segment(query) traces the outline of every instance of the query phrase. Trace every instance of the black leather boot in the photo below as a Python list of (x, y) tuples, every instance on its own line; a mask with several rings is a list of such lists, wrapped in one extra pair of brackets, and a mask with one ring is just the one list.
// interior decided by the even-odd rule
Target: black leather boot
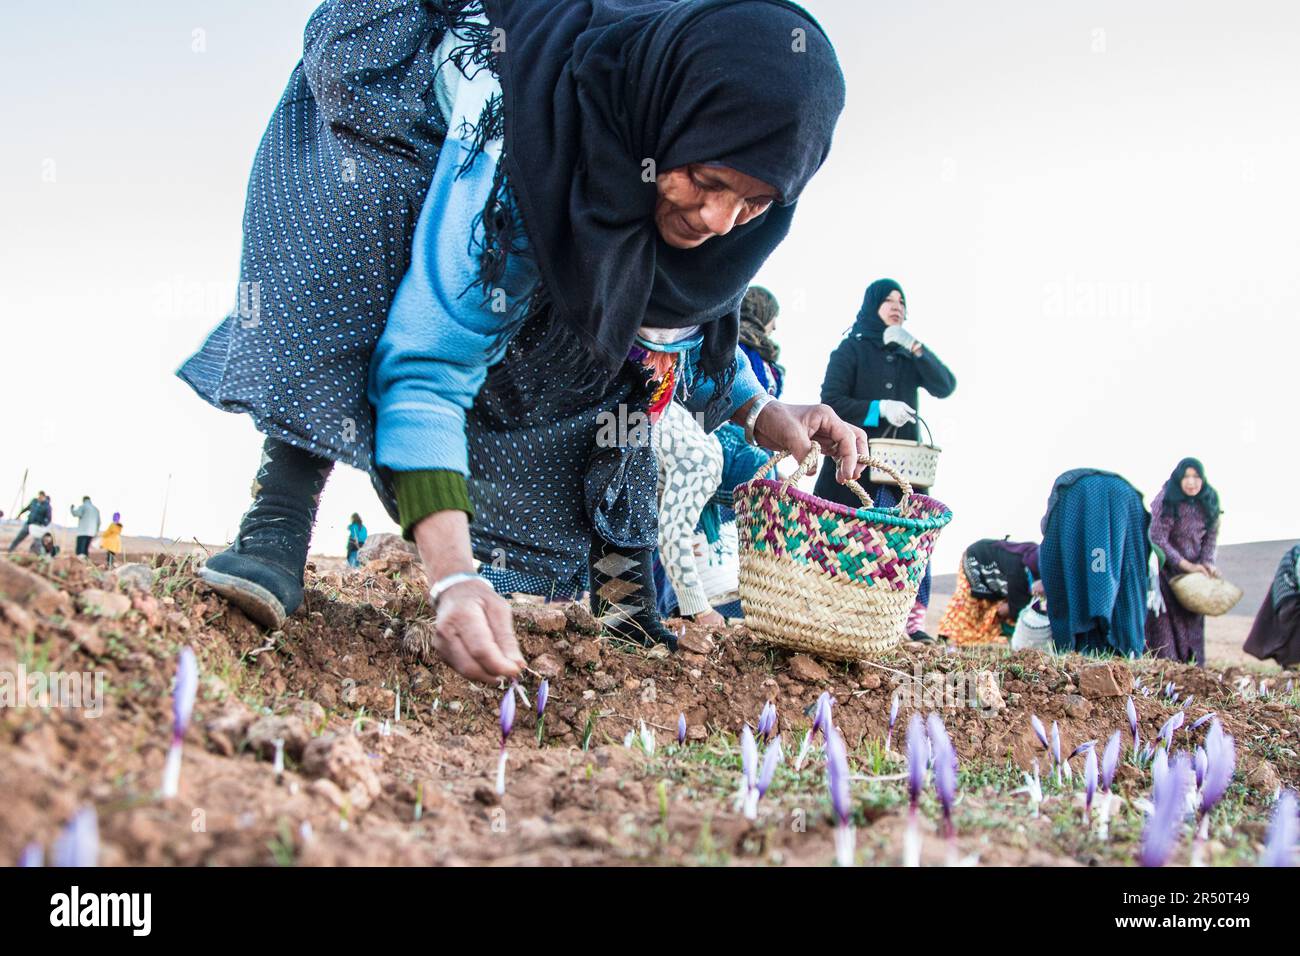
[(264, 443), (262, 460), (253, 485), (253, 504), (243, 518), (233, 546), (209, 559), (198, 574), (204, 581), (262, 626), (276, 630), (302, 603), (304, 570), (320, 494), (334, 462), (269, 437)]

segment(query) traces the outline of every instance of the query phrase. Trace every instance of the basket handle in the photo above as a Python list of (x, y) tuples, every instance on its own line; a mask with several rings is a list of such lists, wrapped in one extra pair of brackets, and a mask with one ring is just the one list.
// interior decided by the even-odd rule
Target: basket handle
[[(928, 441), (925, 443), (931, 448), (935, 447), (934, 445), (932, 432), (928, 424), (918, 413), (916, 419), (925, 429)], [(880, 437), (890, 439), (897, 435), (899, 428), (891, 425), (886, 434)]]
[[(911, 484), (888, 464), (868, 455), (859, 455), (858, 459), (859, 463), (884, 471), (897, 482), (902, 493), (897, 506), (900, 510), (906, 505), (913, 491)], [(821, 454), (820, 444), (814, 441), (809, 452), (802, 461), (796, 471), (781, 482), (780, 493), (785, 494), (790, 486), (806, 476)], [(875, 508), (874, 500), (856, 480), (850, 479), (843, 483), (858, 496), (864, 508)], [(782, 451), (773, 454), (760, 468), (750, 480), (755, 480), (772, 469), (781, 461), (790, 456), (788, 452)]]

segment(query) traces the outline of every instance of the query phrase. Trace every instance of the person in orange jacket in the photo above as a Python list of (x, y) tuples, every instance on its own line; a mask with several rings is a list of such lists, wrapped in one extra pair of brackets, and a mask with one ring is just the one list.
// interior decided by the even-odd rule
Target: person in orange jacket
[(117, 558), (122, 552), (122, 526), (120, 522), (120, 513), (115, 512), (112, 517), (112, 523), (102, 532), (100, 543), (106, 554), (108, 568), (112, 568)]

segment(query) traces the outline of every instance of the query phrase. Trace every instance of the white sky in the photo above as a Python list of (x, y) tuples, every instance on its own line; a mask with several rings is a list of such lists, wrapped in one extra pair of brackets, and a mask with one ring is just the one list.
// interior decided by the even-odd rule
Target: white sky
[[(867, 282), (887, 274), (908, 291), (912, 330), (952, 367), (960, 385), (951, 400), (920, 403), (944, 451), (936, 493), (958, 516), (940, 541), (936, 571), (950, 571), (963, 545), (980, 536), (1034, 536), (1053, 476), (1079, 464), (1120, 470), (1150, 497), (1181, 456), (1199, 455), (1225, 501), (1224, 542), (1300, 537), (1287, 486), (1300, 464), (1294, 427), (1300, 229), (1300, 5), (1283, 1), (1015, 2), (808, 0), (837, 45), (849, 82), (849, 100), (829, 162), (805, 194), (790, 237), (757, 279), (783, 301), (781, 330), (791, 401), (816, 401), (827, 356), (853, 318)], [(0, 303), (5, 345), (0, 505), (8, 513), (24, 470), (53, 496), (59, 518), (87, 492), (106, 514), (120, 509), (128, 533), (157, 534), (169, 475), (168, 535), (225, 541), (245, 507), (260, 440), (247, 419), (212, 410), (171, 375), (233, 301), (246, 177), (259, 137), (301, 49), (301, 31), (314, 4), (300, 0), (138, 0), (130, 5), (71, 0), (57, 5), (24, 4), (9, 11), (0, 44)], [(342, 554), (348, 514), (360, 510), (372, 530), (392, 530), (363, 474), (340, 467), (325, 493), (314, 548)]]

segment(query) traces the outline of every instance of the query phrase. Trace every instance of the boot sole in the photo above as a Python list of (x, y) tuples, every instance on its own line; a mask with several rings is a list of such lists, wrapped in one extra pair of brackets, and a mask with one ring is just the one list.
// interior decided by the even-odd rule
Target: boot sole
[(198, 576), (215, 591), (237, 607), (259, 625), (270, 630), (278, 630), (283, 624), (287, 617), (283, 604), (267, 589), (251, 581), (210, 569), (205, 566), (198, 571)]

